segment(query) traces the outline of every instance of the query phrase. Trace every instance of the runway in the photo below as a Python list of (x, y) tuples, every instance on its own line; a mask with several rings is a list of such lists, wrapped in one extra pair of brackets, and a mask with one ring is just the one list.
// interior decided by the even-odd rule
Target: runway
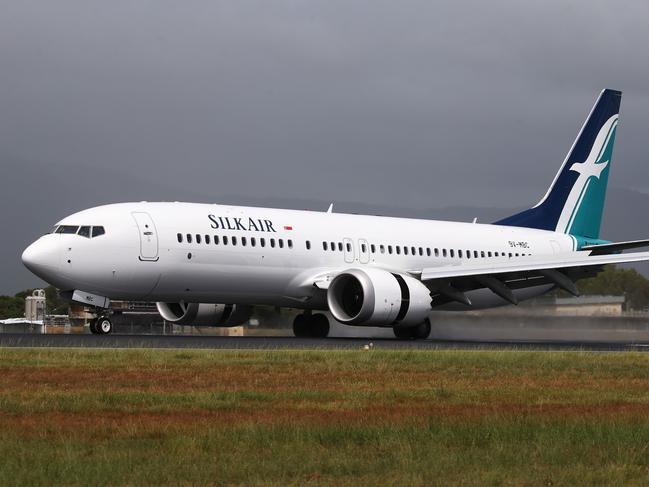
[(620, 343), (516, 341), (492, 341), (488, 342), (466, 341), (447, 341), (431, 340), (409, 341), (392, 339), (342, 338), (317, 339), (286, 337), (238, 337), (139, 335), (110, 335), (106, 336), (75, 334), (0, 334), (0, 347), (43, 348), (163, 349), (241, 350), (359, 350), (367, 348), (389, 350), (480, 350), (547, 351), (642, 352), (649, 351), (649, 343)]

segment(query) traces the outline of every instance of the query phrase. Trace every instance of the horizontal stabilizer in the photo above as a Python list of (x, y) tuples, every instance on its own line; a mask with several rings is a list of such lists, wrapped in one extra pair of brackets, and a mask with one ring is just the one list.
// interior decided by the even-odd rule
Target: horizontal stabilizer
[(597, 255), (602, 255), (620, 252), (625, 250), (649, 246), (649, 238), (644, 240), (637, 240), (633, 241), (619, 242), (597, 245), (591, 245), (582, 247), (581, 250), (590, 251), (592, 256)]

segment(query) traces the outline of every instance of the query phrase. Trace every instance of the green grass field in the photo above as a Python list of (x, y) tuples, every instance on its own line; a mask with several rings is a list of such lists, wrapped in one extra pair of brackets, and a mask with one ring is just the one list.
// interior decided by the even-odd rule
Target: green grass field
[(609, 353), (382, 351), (173, 351), (0, 349), (0, 485), (161, 485), (412, 485), (483, 484), (504, 485), (647, 484), (649, 479), (649, 355)]

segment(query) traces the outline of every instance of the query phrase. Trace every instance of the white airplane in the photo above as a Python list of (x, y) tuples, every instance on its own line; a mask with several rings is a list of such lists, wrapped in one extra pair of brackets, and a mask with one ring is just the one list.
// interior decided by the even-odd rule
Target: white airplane
[(21, 256), (25, 266), (70, 299), (96, 307), (99, 315), (90, 328), (93, 333), (106, 334), (114, 329), (107, 311), (111, 299), (156, 301), (161, 317), (173, 323), (213, 326), (235, 326), (249, 319), (253, 305), (270, 305), (303, 309), (292, 324), (296, 337), (327, 337), (330, 328), (326, 315), (312, 312), (329, 310), (335, 319), (346, 325), (392, 327), (397, 338), (427, 338), (431, 329), (430, 310), (466, 310), (514, 304), (560, 287), (576, 295), (575, 280), (596, 275), (604, 264), (649, 260), (649, 252), (622, 254), (623, 250), (649, 245), (649, 240), (613, 243), (598, 239), (622, 93), (604, 89), (597, 100), (547, 193), (535, 207), (491, 224), (463, 223), (334, 213), (332, 209), (322, 212), (172, 202), (111, 204), (78, 212), (59, 221), (51, 232), (31, 244)]

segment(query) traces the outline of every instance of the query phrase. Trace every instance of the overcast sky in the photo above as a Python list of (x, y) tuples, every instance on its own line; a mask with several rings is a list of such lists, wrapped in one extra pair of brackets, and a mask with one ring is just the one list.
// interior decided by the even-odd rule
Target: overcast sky
[(66, 1), (0, 0), (0, 162), (5, 172), (0, 183), (2, 231), (15, 233), (0, 243), (0, 292), (15, 292), (32, 281), (16, 262), (23, 247), (64, 214), (101, 203), (143, 199), (257, 202), (307, 201), (325, 208), (329, 201), (411, 210), (459, 206), (520, 208), (541, 198), (601, 88), (624, 90), (611, 186), (649, 192), (649, 172), (646, 143), (649, 133), (649, 2), (553, 1), (322, 1)]

